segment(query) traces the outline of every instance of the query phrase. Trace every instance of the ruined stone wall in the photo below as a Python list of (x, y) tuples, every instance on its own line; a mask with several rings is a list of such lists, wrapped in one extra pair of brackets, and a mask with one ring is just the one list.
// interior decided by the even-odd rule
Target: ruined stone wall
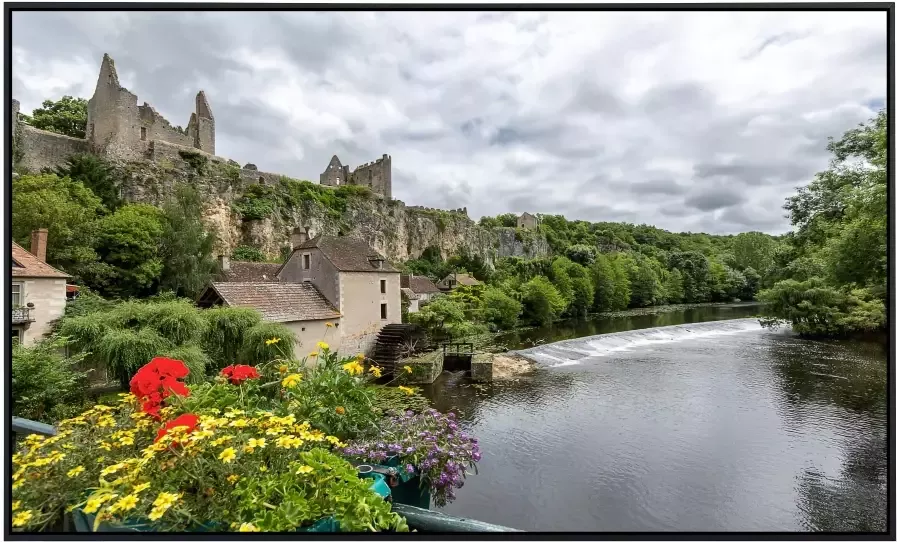
[(159, 140), (179, 145), (190, 147), (194, 147), (194, 138), (188, 133), (182, 132), (177, 129), (151, 106), (145, 102), (142, 106), (138, 106), (138, 112), (139, 124), (138, 128), (139, 136), (142, 141), (148, 141)]
[(63, 135), (38, 129), (20, 122), (15, 128), (18, 135), (18, 143), (21, 147), (22, 158), (16, 165), (28, 171), (39, 172), (44, 168), (54, 168), (65, 163), (67, 157), (73, 154), (88, 152), (88, 144), (86, 140)]
[(351, 184), (359, 185), (368, 187), (374, 192), (391, 199), (391, 157), (385, 154), (381, 158), (373, 162), (364, 164), (356, 168), (352, 173), (350, 179)]

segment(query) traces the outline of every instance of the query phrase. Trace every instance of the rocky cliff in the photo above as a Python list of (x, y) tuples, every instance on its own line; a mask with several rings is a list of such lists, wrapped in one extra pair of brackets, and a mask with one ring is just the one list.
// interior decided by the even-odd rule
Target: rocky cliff
[(403, 202), (380, 197), (361, 187), (354, 186), (328, 187), (284, 177), (258, 179), (232, 163), (210, 160), (203, 154), (194, 154), (160, 160), (133, 162), (119, 166), (123, 177), (122, 194), (126, 200), (160, 205), (178, 183), (189, 183), (197, 187), (205, 202), (204, 220), (217, 231), (221, 252), (229, 253), (240, 244), (255, 247), (274, 259), (290, 246), (290, 235), (296, 226), (308, 226), (310, 234), (341, 234), (363, 239), (393, 262), (399, 262), (418, 257), (427, 247), (436, 246), (445, 258), (464, 250), (493, 264), (497, 257), (515, 256), (529, 258), (548, 255), (549, 248), (545, 237), (535, 232), (506, 228), (484, 228), (469, 219), (464, 210), (449, 211), (406, 206)]

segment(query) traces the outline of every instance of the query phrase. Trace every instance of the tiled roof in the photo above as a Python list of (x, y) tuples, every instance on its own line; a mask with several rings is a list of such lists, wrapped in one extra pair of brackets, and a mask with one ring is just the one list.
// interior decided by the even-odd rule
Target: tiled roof
[(400, 288), (401, 293), (406, 296), (409, 300), (415, 300), (420, 299), (420, 296), (414, 292), (409, 288)]
[(210, 285), (229, 306), (251, 307), (259, 311), (266, 320), (283, 322), (339, 318), (340, 314), (312, 283), (239, 282), (217, 282)]
[[(378, 253), (365, 242), (357, 239), (343, 236), (326, 236), (322, 235), (304, 242), (294, 250), (318, 248), (331, 262), (339, 271), (370, 272), (399, 272), (383, 256)], [(382, 268), (377, 268), (371, 258), (383, 259)]]
[(406, 275), (401, 277), (401, 282), (402, 286), (408, 288), (418, 294), (439, 293), (440, 291), (436, 285), (426, 276), (408, 276)]
[(255, 262), (232, 261), (230, 264), (230, 270), (223, 273), (219, 280), (223, 282), (278, 282), (277, 274), (282, 264), (265, 263)]
[(456, 280), (459, 284), (469, 286), (474, 286), (482, 283), (469, 274), (462, 273), (455, 275)]
[(71, 278), (71, 276), (56, 269), (40, 260), (30, 252), (14, 242), (12, 244), (12, 277), (55, 278)]

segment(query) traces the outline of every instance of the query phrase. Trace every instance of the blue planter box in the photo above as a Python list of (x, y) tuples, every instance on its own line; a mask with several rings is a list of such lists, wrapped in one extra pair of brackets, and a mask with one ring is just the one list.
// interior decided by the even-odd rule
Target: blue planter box
[(430, 509), (431, 491), (428, 483), (421, 487), (421, 480), (419, 475), (407, 473), (402, 467), (397, 457), (393, 456), (387, 460), (383, 467), (391, 467), (397, 469), (398, 473), (397, 478), (397, 485), (390, 487), (393, 502), (412, 506), (424, 509)]

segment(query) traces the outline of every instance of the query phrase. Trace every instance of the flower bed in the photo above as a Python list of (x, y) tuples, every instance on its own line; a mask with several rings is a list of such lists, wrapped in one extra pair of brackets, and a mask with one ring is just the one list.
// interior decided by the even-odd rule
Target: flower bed
[(132, 377), (129, 390), (116, 405), (98, 405), (76, 417), (59, 422), (59, 434), (49, 438), (32, 435), (26, 438), (13, 458), (13, 529), (31, 531), (46, 529), (66, 512), (74, 513), (78, 525), (104, 530), (199, 531), (408, 531), (404, 519), (392, 512), (386, 485), (379, 475), (361, 475), (350, 460), (378, 463), (390, 458), (402, 472), (402, 481), (433, 489), (437, 506), (451, 500), (464, 475), (480, 457), (475, 441), (460, 431), (452, 418), (432, 411), (384, 418), (374, 403), (376, 397), (372, 381), (380, 375), (377, 367), (364, 368), (362, 357), (341, 360), (321, 342), (317, 365), (310, 369), (303, 361), (279, 360), (257, 367), (227, 366), (214, 381), (188, 386), (181, 381), (190, 373), (181, 361), (156, 357)]

